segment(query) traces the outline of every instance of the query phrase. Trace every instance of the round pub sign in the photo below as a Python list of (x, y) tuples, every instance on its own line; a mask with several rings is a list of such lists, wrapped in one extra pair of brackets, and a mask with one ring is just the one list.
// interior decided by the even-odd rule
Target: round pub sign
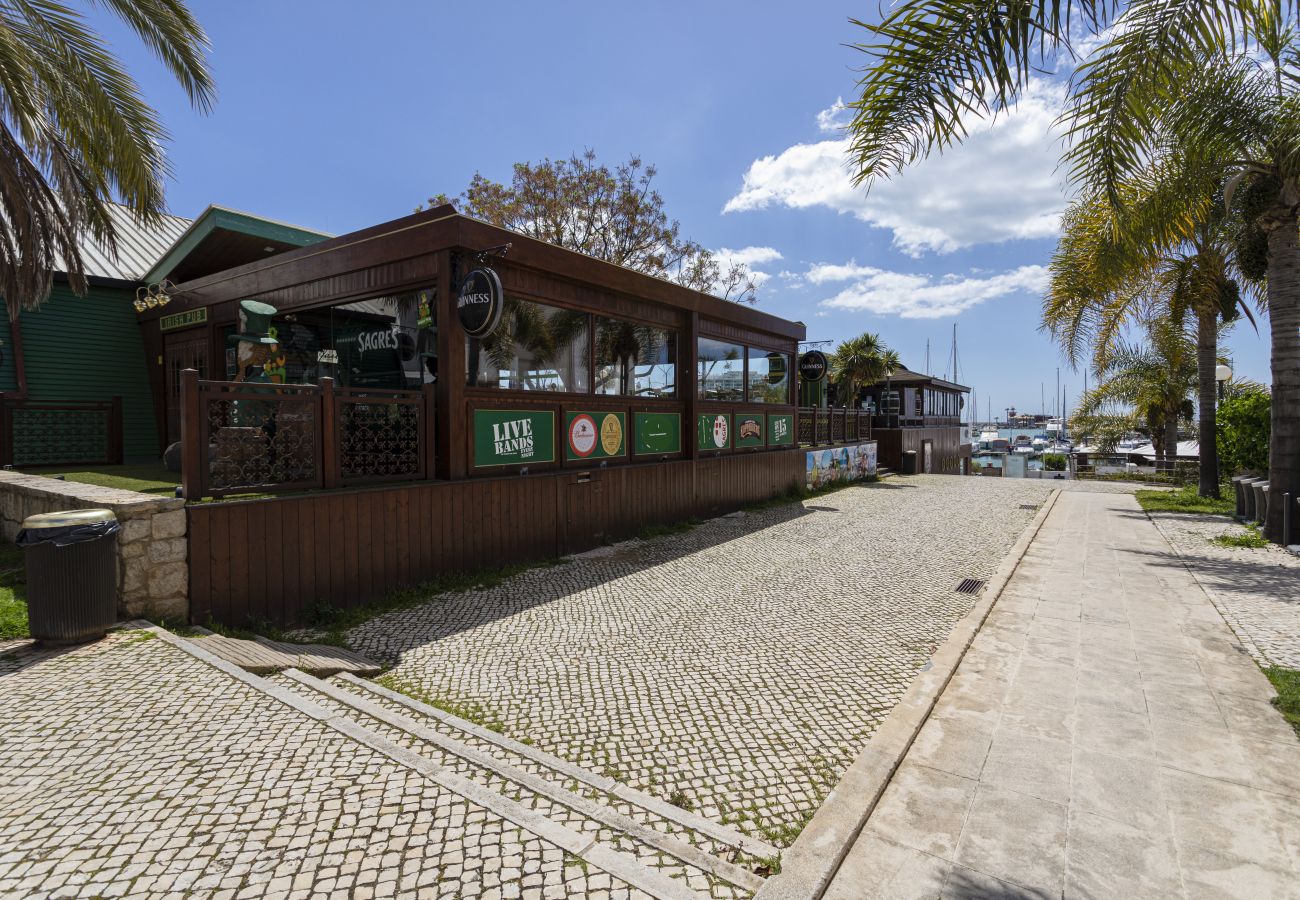
[(824, 353), (818, 350), (811, 350), (806, 352), (800, 357), (798, 365), (800, 378), (804, 381), (813, 382), (822, 380), (826, 375), (828, 367), (828, 362)]
[(499, 322), (503, 311), (504, 295), (500, 279), (493, 269), (484, 267), (470, 271), (461, 284), (457, 299), (457, 313), (460, 323), (469, 337), (478, 338), (492, 333)]

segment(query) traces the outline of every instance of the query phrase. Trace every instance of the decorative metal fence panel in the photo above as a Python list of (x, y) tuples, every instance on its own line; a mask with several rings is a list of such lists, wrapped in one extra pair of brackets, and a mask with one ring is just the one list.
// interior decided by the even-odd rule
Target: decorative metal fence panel
[(871, 439), (872, 420), (869, 413), (857, 410), (802, 407), (798, 409), (798, 440), (801, 445), (812, 446), (859, 442)]
[(21, 466), (118, 464), (122, 462), (122, 402), (120, 396), (108, 401), (75, 402), (71, 401), (45, 402), (0, 398), (0, 464)]
[(387, 481), (424, 479), (430, 471), (432, 406), (432, 390), (337, 389), (328, 377), (314, 386), (201, 381), (192, 369), (182, 374), (182, 486), (187, 499), (249, 493), (270, 493), (345, 486)]
[(426, 476), (422, 451), (423, 401), (420, 392), (366, 390), (362, 391), (340, 390), (336, 392), (340, 460), (340, 475), (343, 483), (422, 479)]

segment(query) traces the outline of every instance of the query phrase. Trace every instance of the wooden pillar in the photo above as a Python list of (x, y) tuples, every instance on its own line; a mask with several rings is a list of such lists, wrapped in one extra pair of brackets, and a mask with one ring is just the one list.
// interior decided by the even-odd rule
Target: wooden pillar
[(9, 397), (4, 394), (0, 394), (0, 466), (9, 466), (13, 464), (12, 408)]
[(436, 384), (427, 383), (422, 386), (422, 430), (421, 434), (422, 448), (422, 456), (421, 467), (424, 479), (429, 480), (436, 478), (436, 458), (437, 426), (436, 411), (437, 405)]
[(458, 320), (455, 299), (465, 264), (458, 254), (446, 250), (438, 252), (436, 295), (436, 309), (438, 372), (435, 393), (438, 414), (435, 452), (436, 476), (441, 479), (458, 479), (468, 476), (467, 412), (465, 403), (466, 339)]
[(695, 438), (697, 429), (699, 313), (693, 311), (686, 314), (679, 349), (679, 367), (678, 382), (681, 390), (685, 413), (682, 425), (682, 437), (684, 444), (685, 458), (696, 459), (698, 455)]
[(320, 464), (319, 471), (323, 489), (330, 489), (338, 486), (340, 479), (340, 447), (335, 382), (333, 378), (327, 376), (319, 379), (319, 413), (318, 417), (320, 438), (318, 445), (320, 452)]
[(204, 474), (203, 468), (207, 466), (207, 450), (204, 439), (201, 418), (205, 411), (200, 407), (199, 374), (196, 369), (191, 368), (181, 371), (181, 411), (182, 495), (187, 501), (197, 501), (203, 496)]

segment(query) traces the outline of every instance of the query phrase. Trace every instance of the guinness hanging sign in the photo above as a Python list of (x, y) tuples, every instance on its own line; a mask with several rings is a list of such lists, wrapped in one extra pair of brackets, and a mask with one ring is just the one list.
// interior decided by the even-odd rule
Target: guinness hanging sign
[(824, 353), (817, 350), (811, 350), (804, 353), (799, 360), (799, 373), (801, 380), (808, 382), (814, 382), (822, 380), (826, 375), (828, 367), (828, 362)]
[(457, 312), (460, 323), (469, 337), (480, 338), (492, 333), (499, 323), (503, 311), (504, 295), (500, 279), (493, 269), (484, 267), (470, 271), (461, 284), (457, 299)]

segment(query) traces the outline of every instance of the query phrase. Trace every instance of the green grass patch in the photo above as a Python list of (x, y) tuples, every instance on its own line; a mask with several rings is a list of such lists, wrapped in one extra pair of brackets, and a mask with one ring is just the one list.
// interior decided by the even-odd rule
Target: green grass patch
[(1222, 547), (1238, 549), (1247, 548), (1265, 548), (1269, 546), (1269, 541), (1263, 537), (1256, 526), (1248, 525), (1243, 531), (1239, 532), (1222, 534), (1210, 539), (1212, 543)]
[(1278, 667), (1269, 667), (1262, 669), (1279, 694), (1271, 701), (1278, 709), (1300, 738), (1300, 671)]
[(0, 541), (0, 639), (22, 638), (29, 635), (26, 595), (26, 577), (23, 551), (9, 541)]
[(1135, 491), (1135, 497), (1145, 511), (1176, 512), (1208, 514), (1231, 516), (1235, 510), (1235, 499), (1230, 485), (1222, 488), (1220, 500), (1200, 497), (1195, 486), (1190, 485), (1173, 491), (1141, 490)]
[(75, 470), (50, 468), (26, 469), (23, 473), (53, 477), (60, 474), (67, 481), (172, 497), (180, 480), (179, 474), (171, 472), (159, 464), (127, 465), (79, 468)]
[(419, 688), (389, 674), (385, 674), (373, 679), (376, 683), (430, 706), (500, 734), (505, 734), (505, 722), (477, 702), (458, 702), (428, 694)]

